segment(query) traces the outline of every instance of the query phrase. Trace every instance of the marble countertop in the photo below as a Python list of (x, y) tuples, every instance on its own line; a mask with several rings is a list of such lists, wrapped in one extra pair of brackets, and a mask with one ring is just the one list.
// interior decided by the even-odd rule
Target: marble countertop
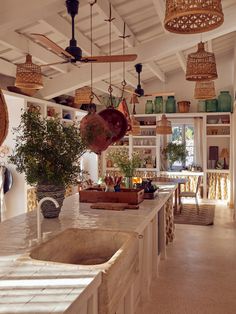
[[(70, 306), (82, 300), (87, 289), (101, 283), (101, 276), (100, 271), (90, 267), (85, 269), (77, 265), (72, 265), (55, 263), (55, 264), (33, 260), (23, 261), (22, 256), (28, 253), (37, 245), (36, 210), (7, 220), (0, 224), (0, 313), (45, 313), (70, 313)], [(79, 195), (77, 194), (65, 199), (62, 211), (58, 219), (42, 219), (41, 223), (43, 239), (47, 239), (55, 235), (68, 228), (105, 229), (125, 231), (130, 231), (141, 233), (145, 227), (166, 202), (176, 186), (173, 186), (169, 189), (163, 190), (155, 200), (146, 200), (140, 204), (139, 210), (111, 211), (90, 209), (90, 204), (79, 203)]]

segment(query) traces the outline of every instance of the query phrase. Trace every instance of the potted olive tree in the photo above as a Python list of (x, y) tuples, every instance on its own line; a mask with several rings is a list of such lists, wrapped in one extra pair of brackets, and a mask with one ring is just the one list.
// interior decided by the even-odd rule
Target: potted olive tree
[(169, 142), (162, 152), (164, 156), (164, 158), (168, 160), (170, 165), (170, 169), (172, 170), (173, 165), (176, 161), (185, 162), (186, 158), (188, 155), (184, 144), (180, 144)]
[(80, 158), (86, 150), (85, 145), (81, 139), (79, 129), (76, 124), (66, 125), (57, 117), (50, 119), (44, 118), (37, 112), (26, 111), (22, 115), (20, 125), (14, 129), (16, 136), (16, 144), (15, 149), (9, 158), (11, 163), (15, 165), (18, 172), (25, 174), (26, 181), (30, 185), (35, 185), (36, 189), (37, 199), (39, 200), (46, 196), (54, 197), (59, 203), (58, 210), (53, 203), (49, 201), (45, 201), (42, 206), (42, 212), (45, 218), (53, 218), (58, 217), (64, 199), (65, 189), (68, 185), (76, 184), (78, 177), (81, 172), (79, 161)]

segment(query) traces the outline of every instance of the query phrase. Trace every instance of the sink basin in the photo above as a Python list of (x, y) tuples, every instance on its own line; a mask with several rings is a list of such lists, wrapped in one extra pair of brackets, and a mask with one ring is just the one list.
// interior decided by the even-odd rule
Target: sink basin
[(101, 270), (102, 272), (102, 282), (98, 294), (99, 313), (104, 314), (115, 313), (120, 300), (127, 287), (134, 279), (138, 272), (138, 234), (131, 232), (126, 232), (96, 229), (85, 229), (69, 228), (47, 241), (41, 244), (30, 252), (30, 258), (37, 260), (58, 263), (74, 264), (79, 265), (81, 269), (88, 267)]

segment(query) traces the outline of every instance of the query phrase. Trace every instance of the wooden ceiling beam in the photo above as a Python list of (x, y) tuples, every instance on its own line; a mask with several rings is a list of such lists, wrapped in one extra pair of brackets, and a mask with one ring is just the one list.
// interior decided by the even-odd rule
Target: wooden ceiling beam
[(186, 72), (186, 59), (182, 51), (178, 51), (176, 54), (178, 60), (182, 69), (184, 72), (185, 74)]
[(154, 61), (150, 61), (150, 62), (146, 64), (149, 69), (160, 81), (165, 82), (166, 82), (166, 78), (165, 74), (158, 66)]
[[(127, 64), (127, 70), (132, 68), (137, 62), (146, 63), (150, 61), (157, 60), (176, 54), (180, 50), (187, 49), (197, 45), (199, 41), (199, 34), (189, 36), (183, 35), (177, 36), (173, 34), (163, 34), (162, 36), (147, 43), (143, 43), (136, 47), (127, 49), (127, 53), (137, 53), (138, 59), (134, 62)], [(60, 75), (49, 81), (42, 91), (42, 96), (47, 99), (61, 94), (65, 91), (70, 91), (80, 86), (83, 86), (86, 81), (89, 83), (89, 73), (88, 64), (82, 68), (73, 70), (69, 73)], [(235, 14), (236, 16), (236, 5), (224, 9), (225, 17), (225, 21), (222, 26), (214, 30), (204, 34), (204, 40), (207, 41), (222, 36), (231, 32), (236, 31)], [(108, 68), (102, 64), (94, 65), (94, 79), (98, 81), (107, 78)], [(119, 64), (114, 64), (112, 68), (112, 76), (122, 73), (122, 66)]]
[[(110, 12), (110, 1), (106, 0), (97, 0), (96, 4), (94, 6), (95, 9), (99, 14), (103, 20), (105, 20), (109, 18)], [(120, 36), (123, 34), (124, 26), (124, 21), (112, 5), (111, 6), (112, 12), (112, 16), (114, 19), (112, 23), (113, 28), (117, 35)], [(133, 47), (135, 44), (136, 39), (134, 34), (131, 30), (127, 24), (126, 27), (126, 35), (130, 35), (131, 36), (125, 39), (126, 43), (129, 47)], [(90, 0), (87, 1), (90, 2)]]
[[(71, 39), (71, 35), (72, 31), (71, 28), (71, 24), (69, 23), (62, 17), (57, 14), (55, 14), (41, 21), (41, 23), (42, 23), (46, 24), (56, 32), (59, 32), (67, 41), (68, 39), (68, 46), (69, 44), (69, 40)], [(90, 40), (81, 32), (76, 29), (76, 31), (75, 36), (77, 40), (77, 45), (82, 49), (84, 54), (87, 55), (91, 55), (90, 50), (91, 52), (90, 44), (91, 46)], [(94, 43), (93, 46), (93, 55), (101, 55), (100, 50)]]
[(7, 31), (15, 31), (15, 30), (38, 20), (43, 19), (51, 15), (55, 12), (59, 12), (65, 9), (64, 1), (58, 0), (50, 0), (30, 1), (20, 0), (1, 0), (0, 21), (0, 36), (4, 35)]
[[(1, 37), (0, 38), (0, 43), (1, 43), (6, 46), (19, 52), (25, 54), (29, 52), (34, 58), (37, 61), (44, 64), (55, 62), (63, 61), (63, 59), (57, 56), (51, 52), (31, 41), (22, 35), (19, 34), (15, 32), (8, 32), (8, 33)], [(63, 65), (58, 65), (50, 66), (53, 68), (58, 71), (62, 73), (66, 73), (68, 70), (68, 65), (66, 64), (61, 64)]]

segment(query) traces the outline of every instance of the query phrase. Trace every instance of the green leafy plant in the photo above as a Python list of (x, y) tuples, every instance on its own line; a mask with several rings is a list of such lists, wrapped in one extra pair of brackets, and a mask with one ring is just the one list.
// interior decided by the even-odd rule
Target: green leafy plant
[(14, 152), (9, 158), (10, 162), (16, 166), (16, 170), (21, 173), (25, 173), (27, 183), (31, 185), (38, 184), (50, 184), (58, 186), (66, 186), (76, 183), (81, 172), (79, 160), (86, 150), (86, 148), (81, 138), (79, 130), (76, 124), (66, 125), (57, 117), (50, 119), (44, 118), (37, 112), (26, 111), (22, 115), (20, 125), (13, 130), (16, 135), (16, 144)]
[(110, 151), (107, 157), (107, 158), (111, 159), (112, 163), (118, 167), (125, 177), (130, 177), (134, 176), (136, 168), (140, 167), (141, 161), (141, 159), (138, 153), (136, 152), (133, 153), (131, 157), (129, 157), (128, 151), (124, 149), (115, 149), (111, 151)]
[(165, 157), (165, 159), (168, 159), (170, 164), (170, 168), (172, 169), (173, 164), (177, 161), (185, 162), (186, 158), (188, 155), (184, 144), (178, 144), (170, 142), (167, 145), (163, 150), (162, 152)]

